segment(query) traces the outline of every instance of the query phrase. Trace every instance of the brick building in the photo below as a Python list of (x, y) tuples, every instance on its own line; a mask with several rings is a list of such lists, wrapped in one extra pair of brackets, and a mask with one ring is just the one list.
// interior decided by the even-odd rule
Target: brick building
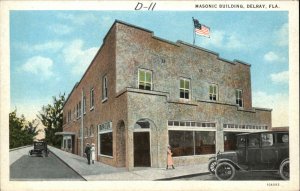
[(206, 162), (210, 156), (218, 151), (231, 150), (235, 147), (235, 134), (242, 132), (251, 132), (271, 129), (271, 109), (252, 108), (250, 65), (240, 61), (230, 61), (220, 58), (217, 53), (180, 41), (172, 42), (154, 36), (152, 31), (119, 21), (115, 21), (105, 37), (102, 45), (81, 79), (74, 87), (66, 101), (63, 109), (64, 119), (62, 148), (81, 156), (86, 143), (95, 143), (97, 160), (110, 165), (131, 169), (137, 166), (160, 167), (165, 167), (166, 163), (167, 145), (171, 144), (175, 165), (181, 165)]

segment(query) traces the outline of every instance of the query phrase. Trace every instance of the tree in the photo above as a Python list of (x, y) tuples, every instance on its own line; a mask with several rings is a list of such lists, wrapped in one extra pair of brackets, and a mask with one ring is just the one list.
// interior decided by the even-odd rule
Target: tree
[(27, 145), (31, 145), (36, 135), (38, 134), (39, 130), (37, 130), (38, 125), (35, 120), (34, 120), (30, 122), (25, 119), (24, 115), (21, 115), (21, 117), (17, 117), (17, 109), (9, 114), (9, 145), (10, 149)]
[(45, 141), (47, 141), (47, 143), (56, 147), (60, 147), (62, 139), (61, 135), (60, 137), (55, 135), (56, 132), (60, 132), (64, 129), (62, 128), (63, 122), (63, 105), (65, 101), (65, 94), (59, 94), (59, 96), (57, 97), (53, 96), (53, 104), (48, 104), (47, 106), (43, 106), (41, 111), (37, 117), (41, 120), (42, 124), (47, 128), (44, 129), (45, 133)]

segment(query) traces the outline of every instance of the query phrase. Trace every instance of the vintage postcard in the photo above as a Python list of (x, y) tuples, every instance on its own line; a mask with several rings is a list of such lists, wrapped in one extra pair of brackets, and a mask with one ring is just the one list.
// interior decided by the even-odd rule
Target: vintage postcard
[(0, 75), (1, 123), (1, 190), (201, 190), (299, 190), (299, 3), (295, 1), (89, 1), (1, 1), (1, 55)]

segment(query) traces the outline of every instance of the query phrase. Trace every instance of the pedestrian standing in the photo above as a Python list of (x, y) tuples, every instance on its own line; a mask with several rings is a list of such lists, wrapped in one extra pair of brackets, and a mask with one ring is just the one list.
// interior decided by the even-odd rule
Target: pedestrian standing
[(96, 144), (92, 143), (91, 150), (91, 156), (92, 164), (94, 164), (95, 158), (95, 145)]
[(86, 144), (85, 152), (88, 162), (89, 166), (90, 164), (90, 160), (91, 148), (89, 143)]
[(168, 169), (169, 166), (172, 166), (172, 169), (176, 169), (174, 167), (172, 155), (173, 153), (172, 154), (170, 145), (168, 145), (167, 154), (167, 165), (166, 169)]

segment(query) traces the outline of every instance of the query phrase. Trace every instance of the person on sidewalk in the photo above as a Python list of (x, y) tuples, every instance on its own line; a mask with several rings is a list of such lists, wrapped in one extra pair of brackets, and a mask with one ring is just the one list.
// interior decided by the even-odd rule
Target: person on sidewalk
[(95, 145), (96, 144), (92, 143), (91, 148), (91, 156), (92, 164), (94, 164), (95, 158)]
[(86, 144), (85, 152), (88, 162), (89, 166), (90, 164), (90, 160), (91, 148), (89, 143)]
[(170, 145), (168, 145), (167, 154), (167, 165), (166, 169), (168, 169), (169, 166), (172, 166), (172, 169), (176, 169), (174, 167), (172, 155), (173, 153), (172, 154)]

